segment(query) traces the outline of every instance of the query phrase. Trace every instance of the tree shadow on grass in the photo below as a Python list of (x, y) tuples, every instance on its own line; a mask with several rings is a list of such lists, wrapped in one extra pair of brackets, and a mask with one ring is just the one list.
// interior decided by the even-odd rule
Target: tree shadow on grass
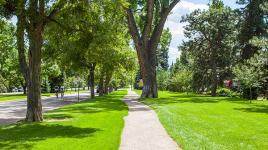
[(244, 112), (248, 112), (263, 113), (268, 114), (268, 105), (257, 105), (251, 104), (253, 105), (248, 105), (251, 107), (243, 108), (234, 108), (235, 110), (239, 110)]
[(195, 97), (189, 97), (185, 96), (187, 97), (176, 97), (164, 98), (160, 98), (153, 100), (152, 99), (148, 101), (149, 100), (144, 101), (145, 100), (141, 100), (143, 101), (146, 103), (155, 103), (161, 105), (173, 104), (178, 103), (198, 103), (196, 104), (205, 103), (217, 103), (221, 100), (207, 99)]
[(188, 95), (179, 93), (177, 94), (172, 93), (172, 95), (163, 97), (164, 98), (150, 99), (141, 99), (141, 101), (145, 101), (145, 103), (154, 103), (162, 105), (170, 104), (175, 103), (195, 103), (199, 104), (204, 103), (211, 103), (228, 102), (241, 104), (245, 104), (248, 105), (248, 102), (250, 101), (241, 98), (231, 97), (222, 97), (220, 96), (214, 97), (206, 95), (198, 95), (190, 94)]
[(82, 128), (71, 126), (66, 126), (55, 124), (41, 124), (35, 123), (33, 124), (21, 124), (10, 127), (11, 126), (0, 128), (0, 149), (17, 149), (24, 148), (28, 149), (32, 148), (35, 143), (39, 141), (45, 140), (51, 138), (56, 138), (60, 137), (69, 138), (81, 138), (91, 136), (96, 132), (101, 130), (94, 128)]
[(73, 118), (73, 116), (69, 114), (61, 113), (57, 113), (49, 112), (44, 114), (44, 119), (68, 119)]
[(68, 112), (69, 114), (76, 113), (95, 113), (113, 111), (124, 111), (128, 110), (128, 107), (121, 101), (124, 94), (115, 94), (117, 95), (110, 96), (110, 95), (99, 97), (97, 97), (93, 100), (89, 100), (80, 102), (73, 105), (50, 111), (52, 113), (61, 113)]

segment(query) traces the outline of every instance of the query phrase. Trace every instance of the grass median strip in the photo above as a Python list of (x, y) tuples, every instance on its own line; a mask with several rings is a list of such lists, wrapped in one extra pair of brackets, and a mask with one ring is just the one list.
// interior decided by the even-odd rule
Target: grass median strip
[(0, 149), (46, 149), (50, 150), (59, 149), (69, 149), (74, 150), (84, 149), (97, 150), (101, 149), (106, 150), (115, 150), (119, 148), (121, 134), (124, 123), (123, 117), (127, 115), (128, 109), (126, 105), (121, 101), (123, 96), (127, 94), (127, 90), (115, 91), (109, 95), (101, 97), (96, 97), (96, 99), (70, 105), (48, 112), (44, 114), (45, 121), (42, 123), (34, 123), (28, 124), (24, 123), (0, 127)]

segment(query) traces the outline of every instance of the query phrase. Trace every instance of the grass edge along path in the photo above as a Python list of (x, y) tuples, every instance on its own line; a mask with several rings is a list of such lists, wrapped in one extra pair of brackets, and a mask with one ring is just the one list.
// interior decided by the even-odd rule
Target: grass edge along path
[(121, 134), (124, 124), (123, 117), (128, 114), (128, 107), (121, 101), (128, 91), (124, 90), (120, 90), (112, 93), (109, 95), (101, 97), (97, 97), (93, 100), (84, 101), (80, 103), (73, 104), (51, 111), (44, 113), (45, 121), (42, 123), (34, 123), (28, 124), (24, 123), (0, 127), (0, 146), (1, 150), (10, 149), (46, 149), (50, 150), (59, 149), (75, 150), (84, 149), (97, 150), (101, 149), (106, 150), (117, 150), (120, 143)]
[[(222, 97), (214, 97), (191, 94), (160, 91), (159, 94), (159, 98), (155, 99), (143, 99), (142, 102), (148, 105), (156, 111), (160, 121), (166, 129), (169, 135), (185, 150), (195, 149), (214, 150), (222, 150), (226, 149), (239, 150), (241, 149), (246, 150), (261, 150), (268, 149), (268, 101), (253, 101), (251, 105), (247, 100), (238, 98)], [(142, 91), (135, 91), (140, 94)]]

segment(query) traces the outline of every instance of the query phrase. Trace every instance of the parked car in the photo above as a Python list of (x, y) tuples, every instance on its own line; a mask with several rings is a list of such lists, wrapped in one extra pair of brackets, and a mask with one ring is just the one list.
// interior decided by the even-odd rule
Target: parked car
[(17, 92), (24, 92), (23, 88), (21, 87), (20, 86), (17, 90), (19, 91)]
[(12, 92), (18, 92), (18, 89), (16, 87), (12, 89)]

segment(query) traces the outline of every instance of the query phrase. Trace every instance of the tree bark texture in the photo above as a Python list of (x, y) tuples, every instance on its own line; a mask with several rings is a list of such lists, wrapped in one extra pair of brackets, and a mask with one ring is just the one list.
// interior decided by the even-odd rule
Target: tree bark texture
[(110, 81), (112, 77), (112, 73), (107, 72), (105, 77), (104, 90), (104, 94), (108, 94), (109, 92), (109, 87)]
[(95, 97), (95, 81), (94, 83), (95, 78), (94, 74), (96, 63), (92, 63), (91, 65), (90, 63), (89, 70), (89, 80), (90, 84), (91, 98), (94, 99)]
[(104, 83), (104, 73), (102, 72), (100, 76), (99, 85), (98, 89), (99, 91), (99, 96), (103, 96), (104, 94), (104, 85), (103, 87)]
[[(43, 42), (42, 34), (43, 30), (43, 25), (42, 23), (38, 23), (34, 22), (36, 23), (32, 23), (32, 28), (28, 31), (30, 31), (29, 36), (29, 56), (28, 54), (29, 62), (29, 67), (28, 88), (28, 97), (27, 108), (26, 121), (32, 122), (35, 121), (42, 121), (43, 119), (42, 113), (41, 94), (41, 81), (40, 77), (41, 67), (41, 50)], [(33, 15), (32, 21), (36, 20), (37, 16)]]

